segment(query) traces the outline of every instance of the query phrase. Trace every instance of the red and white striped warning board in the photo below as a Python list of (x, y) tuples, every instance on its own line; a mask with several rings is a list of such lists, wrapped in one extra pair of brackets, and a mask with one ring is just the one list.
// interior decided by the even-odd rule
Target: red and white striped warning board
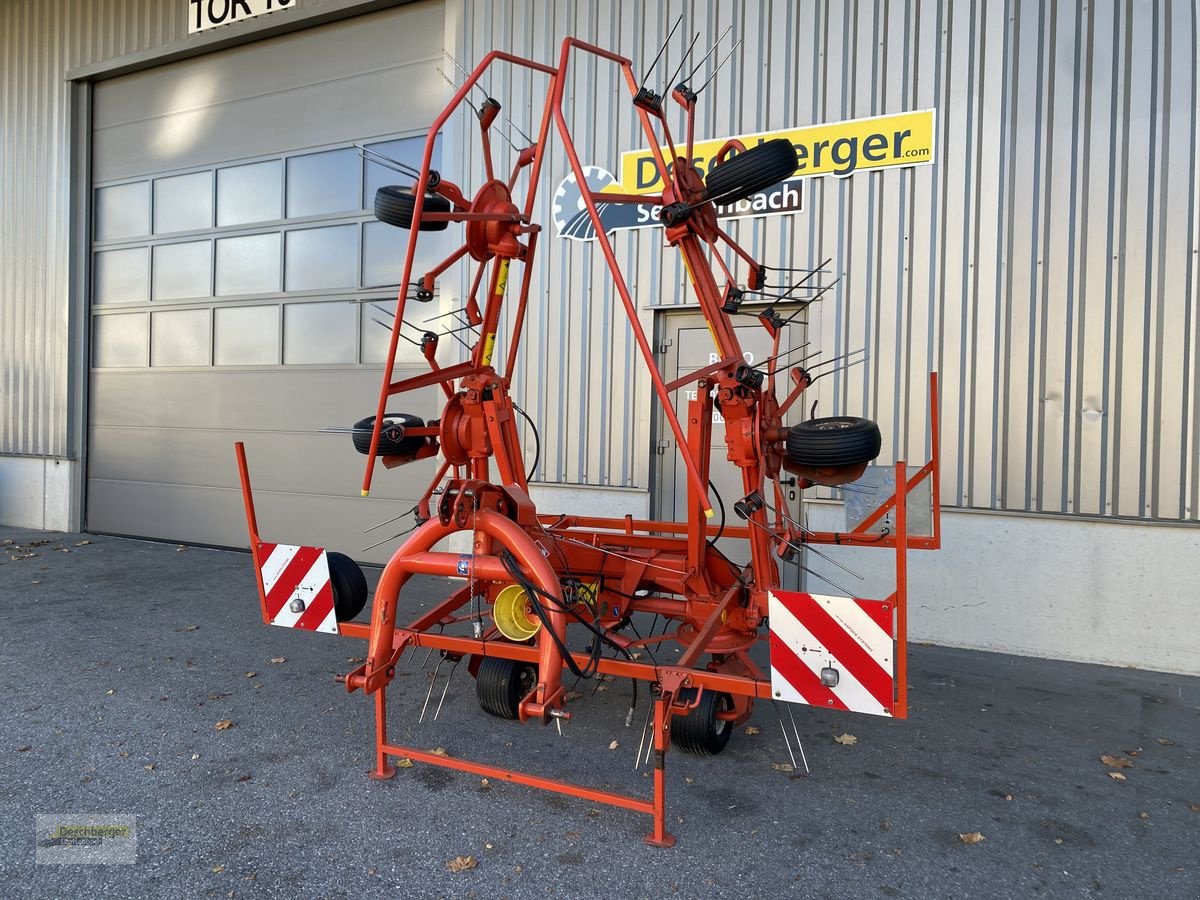
[(320, 548), (259, 542), (258, 549), (267, 618), (270, 624), (325, 633), (338, 633), (326, 551)]
[(893, 607), (891, 602), (793, 592), (775, 591), (769, 594), (769, 635), (773, 697), (820, 707), (887, 716), (895, 715), (895, 665)]

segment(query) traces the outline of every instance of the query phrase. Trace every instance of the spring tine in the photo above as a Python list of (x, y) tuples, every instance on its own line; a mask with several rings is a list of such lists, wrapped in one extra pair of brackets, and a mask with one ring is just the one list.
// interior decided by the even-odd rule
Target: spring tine
[(439, 714), (447, 694), (449, 687), (458, 664), (461, 660), (461, 657), (454, 662), (450, 671), (438, 704), (433, 717), (434, 722), (438, 719)]
[(673, 85), (677, 77), (689, 59), (694, 46), (700, 35), (698, 31), (685, 50), (679, 65), (667, 83), (667, 91), (673, 90)]
[[(450, 54), (444, 48), (442, 51), (443, 55), (447, 57), (464, 77), (470, 77), (470, 73)], [(478, 79), (475, 83), (475, 87), (483, 93), (489, 100), (492, 96), (490, 90), (484, 87)]]
[(864, 494), (873, 494), (877, 493), (877, 489), (855, 483), (849, 483), (830, 488), (832, 490), (851, 493)]
[(797, 267), (762, 266), (762, 268), (772, 271), (780, 271), (797, 272), (814, 273), (823, 271), (830, 262), (832, 262), (832, 257), (824, 260), (816, 269)]
[[(793, 562), (798, 568), (826, 582), (836, 588), (847, 596), (854, 596), (853, 592), (835, 582), (829, 578), (797, 562)], [(770, 529), (751, 518), (746, 519), (746, 521), (756, 526), (773, 538), (779, 538)], [(805, 548), (801, 545), (797, 545), (789, 540), (783, 542), (794, 549), (801, 550)]]
[(772, 700), (772, 704), (780, 727), (785, 741), (785, 743), (793, 769), (797, 768), (796, 759), (792, 751), (790, 741), (787, 730), (784, 724), (778, 708), (778, 701)]
[[(457, 91), (461, 88), (438, 66), (437, 70), (444, 80)], [(475, 114), (478, 119), (479, 116), (479, 111), (475, 104), (470, 100), (469, 96), (465, 96), (464, 99)]]
[[(845, 566), (838, 561), (808, 544), (803, 544), (798, 547), (811, 552), (849, 574), (863, 581), (864, 576)], [(813, 534), (812, 530), (788, 516), (785, 512), (774, 508), (764, 500), (764, 506), (770, 511), (779, 516), (792, 525), (806, 533)], [(789, 545), (797, 547), (795, 543), (788, 541)]]
[(805, 770), (806, 775), (811, 773), (807, 762), (802, 743), (792, 710), (790, 703), (787, 707), (793, 729), (797, 742), (797, 746), (800, 751), (801, 757)]
[(866, 347), (860, 348), (821, 362), (810, 368), (817, 368), (844, 360), (861, 353), (866, 353)]
[(562, 730), (561, 719), (556, 717), (555, 722), (558, 734), (561, 737), (563, 733)]
[(645, 743), (646, 737), (649, 729), (650, 719), (653, 709), (653, 700), (648, 705), (648, 709), (635, 760), (635, 772), (639, 769), (641, 765), (642, 750)]
[(681, 13), (672, 27), (648, 70), (638, 87), (644, 87), (646, 82), (653, 72), (668, 46), (675, 31), (682, 22), (683, 14)]
[(430, 701), (433, 690), (437, 680), (441, 665), (446, 660), (443, 655), (435, 668), (419, 718), (419, 724), (423, 722), (423, 719)]
[(841, 591), (843, 595), (850, 597), (854, 596), (854, 592), (847, 588), (833, 581), (829, 578), (807, 567), (800, 564), (796, 564), (801, 570), (827, 583)]
[(732, 30), (732, 25), (729, 25), (712, 46), (699, 61), (696, 66), (683, 80), (683, 83), (690, 83), (698, 70), (707, 60), (711, 58), (724, 39)]
[(413, 178), (419, 178), (421, 174), (419, 170), (391, 158), (362, 144), (356, 142), (354, 145), (368, 162), (372, 162), (392, 169)]
[(703, 85), (695, 93), (700, 94), (708, 85), (736, 50), (742, 43), (741, 39), (738, 39), (727, 54), (715, 68)]
[(398, 533), (367, 547), (363, 548), (362, 553), (376, 548), (388, 542), (404, 535), (413, 530), (417, 526), (413, 526), (413, 528), (406, 529)]
[(869, 361), (869, 357), (864, 357), (818, 375), (811, 380), (814, 382), (822, 377), (839, 372), (847, 370), (852, 367), (859, 364), (865, 363)]
[(365, 534), (372, 530), (392, 523), (410, 514), (415, 511), (417, 507), (415, 506), (408, 510), (386, 521), (370, 526), (361, 533)]
[(756, 365), (755, 368), (758, 368), (789, 355), (810, 345), (812, 341), (807, 341), (788, 350), (773, 356), (767, 358)]

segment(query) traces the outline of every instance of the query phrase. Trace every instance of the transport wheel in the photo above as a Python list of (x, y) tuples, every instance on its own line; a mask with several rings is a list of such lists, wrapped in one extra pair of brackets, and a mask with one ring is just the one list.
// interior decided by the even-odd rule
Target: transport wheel
[(481, 662), (476, 675), (476, 692), (480, 707), (489, 714), (504, 719), (518, 719), (520, 703), (537, 684), (537, 668), (532, 665), (502, 658), (484, 657)]
[[(415, 415), (400, 413), (386, 413), (384, 419), (378, 451), (380, 456), (390, 456), (395, 455), (406, 456), (415, 453), (424, 446), (426, 438), (419, 436), (404, 437), (404, 429), (425, 427), (424, 420)], [(371, 416), (354, 423), (352, 434), (352, 439), (356, 450), (364, 455), (369, 453), (375, 417)]]
[(724, 205), (741, 201), (786, 179), (796, 171), (798, 161), (794, 146), (789, 140), (780, 138), (750, 148), (727, 159), (713, 168), (705, 178), (707, 199)]
[(878, 426), (869, 419), (854, 417), (827, 417), (805, 421), (791, 427), (786, 440), (786, 450), (788, 461), (796, 465), (814, 467), (842, 467), (865, 463), (878, 457), (881, 446), (881, 436)]
[[(733, 710), (733, 701), (731, 695), (705, 690), (702, 694), (698, 705), (683, 715), (675, 715), (671, 721), (671, 737), (673, 745), (682, 751), (703, 756), (715, 755), (723, 750), (729, 741), (733, 729), (732, 722), (717, 718), (718, 713)], [(679, 698), (690, 703), (695, 699), (695, 688), (685, 688), (680, 691)]]
[(327, 559), (334, 600), (335, 617), (338, 622), (352, 620), (364, 609), (367, 599), (367, 584), (365, 576), (360, 567), (348, 556), (335, 552), (327, 552)]
[[(378, 188), (374, 203), (374, 214), (379, 221), (410, 230), (416, 204), (416, 198), (409, 188), (393, 185)], [(426, 194), (424, 212), (450, 213), (452, 209), (450, 201), (440, 195)], [(419, 231), (441, 231), (447, 229), (449, 222), (443, 221), (422, 221)]]

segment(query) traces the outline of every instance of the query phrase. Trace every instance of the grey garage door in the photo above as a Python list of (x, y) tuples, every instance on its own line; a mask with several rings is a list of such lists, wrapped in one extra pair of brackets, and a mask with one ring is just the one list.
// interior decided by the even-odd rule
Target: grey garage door
[[(92, 294), (87, 526), (96, 531), (220, 545), (246, 544), (232, 444), (246, 441), (264, 536), (277, 541), (326, 545), (365, 559), (382, 559), (389, 547), (365, 554), (364, 528), (405, 510), (433, 474), (428, 462), (378, 473), (370, 500), (358, 497), (364, 458), (354, 452), (348, 435), (321, 432), (373, 413), (389, 334), (376, 307), (393, 308), (408, 233), (374, 221), (369, 211), (376, 187), (402, 179), (360, 159), (353, 142), (364, 142), (395, 158), (419, 159), (425, 131), (447, 96), (439, 75), (445, 14), (440, 3), (418, 3), (232, 49), (100, 83), (94, 89)], [(406, 397), (404, 411), (431, 416), (438, 398), (432, 392)], [(401, 367), (426, 368), (410, 344)], [(414, 311), (418, 320), (439, 313), (437, 302)]]

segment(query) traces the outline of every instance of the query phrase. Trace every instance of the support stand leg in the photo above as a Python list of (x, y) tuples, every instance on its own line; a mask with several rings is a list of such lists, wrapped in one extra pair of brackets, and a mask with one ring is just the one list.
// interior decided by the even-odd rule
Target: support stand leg
[(653, 832), (644, 838), (646, 844), (659, 847), (672, 847), (677, 839), (665, 830), (665, 757), (669, 741), (669, 730), (671, 717), (670, 710), (671, 695), (664, 695), (655, 702), (654, 743), (654, 764), (653, 783), (654, 789)]
[(386, 706), (385, 697), (386, 689), (381, 687), (375, 694), (376, 730), (375, 740), (376, 746), (376, 765), (374, 770), (369, 773), (369, 777), (374, 780), (385, 780), (393, 778), (396, 774), (396, 768), (389, 763), (384, 747), (386, 743)]

